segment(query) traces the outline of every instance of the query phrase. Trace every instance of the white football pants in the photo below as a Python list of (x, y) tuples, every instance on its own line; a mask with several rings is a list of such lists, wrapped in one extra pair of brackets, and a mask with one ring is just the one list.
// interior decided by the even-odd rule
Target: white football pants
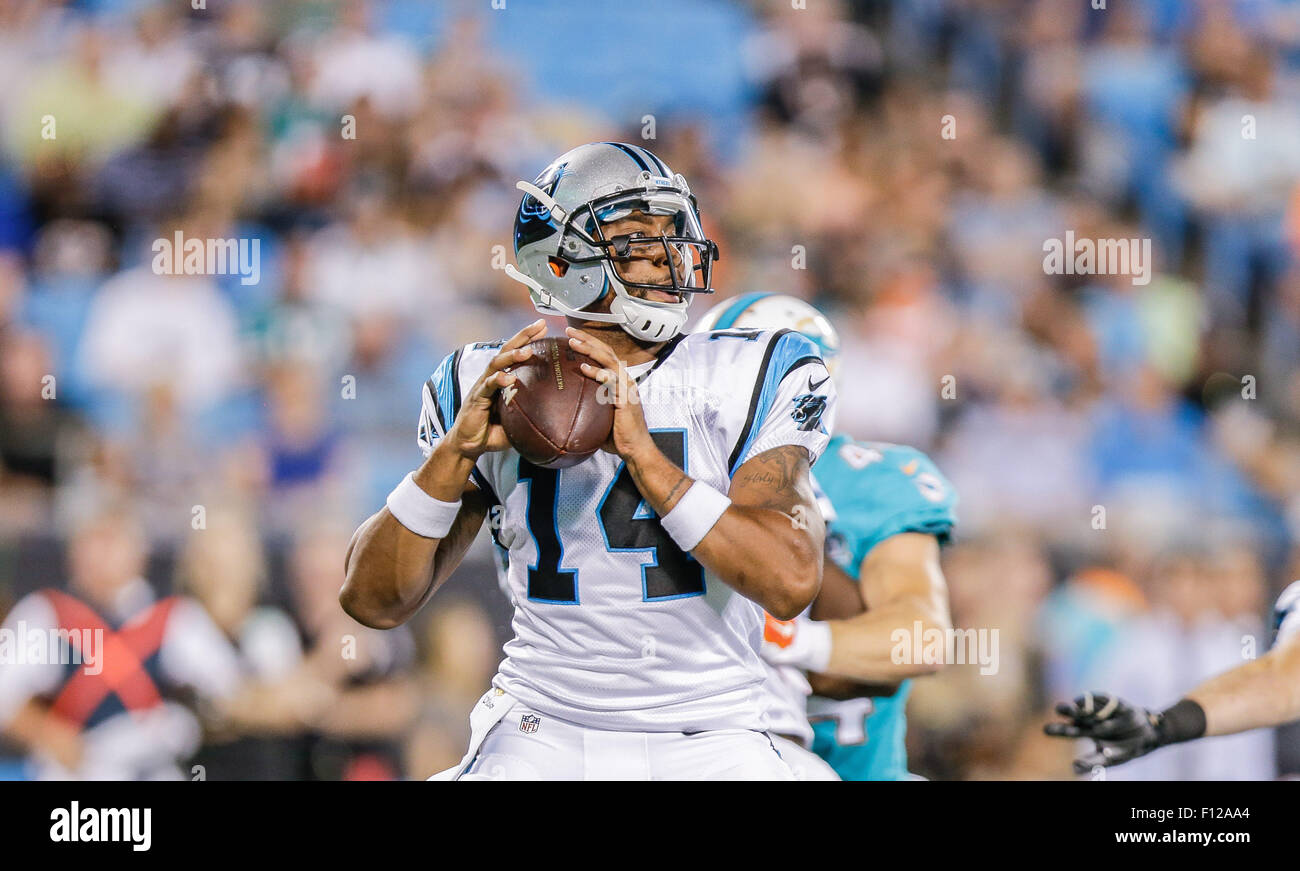
[(470, 717), (472, 732), (469, 751), (457, 766), (429, 779), (435, 780), (794, 780), (793, 774), (766, 733), (746, 730), (718, 730), (695, 733), (610, 731), (593, 729), (530, 710), (495, 688), (479, 701)]
[(819, 756), (796, 742), (778, 735), (772, 735), (772, 741), (797, 781), (837, 781), (841, 779), (831, 766)]

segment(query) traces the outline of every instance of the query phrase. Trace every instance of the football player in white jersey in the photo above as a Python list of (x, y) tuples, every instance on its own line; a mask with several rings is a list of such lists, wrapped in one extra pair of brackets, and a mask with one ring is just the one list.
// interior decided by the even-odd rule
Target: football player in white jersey
[(471, 746), (461, 763), (438, 778), (559, 779), (790, 779), (791, 775), (763, 730), (760, 608), (785, 619), (803, 611), (820, 589), (825, 530), (809, 482), (809, 469), (829, 440), (836, 396), (816, 345), (795, 331), (738, 330), (682, 335), (691, 295), (708, 291), (717, 246), (704, 235), (687, 182), (646, 149), (618, 143), (592, 143), (559, 156), (533, 183), (519, 182), (524, 195), (515, 221), (516, 279), (527, 286), (538, 312), (567, 317), (566, 341), (599, 363), (583, 373), (605, 385), (616, 413), (606, 449), (562, 471), (538, 467), (521, 458), (488, 414), (496, 391), (515, 382), (507, 367), (528, 358), (527, 343), (546, 335), (541, 319), (503, 343), (471, 343), (446, 358), (424, 388), (419, 438), (426, 460), (355, 533), (340, 603), (351, 616), (370, 627), (392, 627), (408, 620), (451, 574), (490, 511), (497, 543), (507, 549), (515, 633), (492, 686), (471, 714)]
[(1071, 703), (1057, 704), (1057, 712), (1067, 720), (1047, 724), (1044, 731), (1055, 737), (1092, 739), (1094, 747), (1074, 760), (1075, 771), (1083, 775), (1098, 766), (1107, 767), (1126, 762), (1170, 744), (1276, 726), (1300, 720), (1300, 581), (1295, 581), (1280, 595), (1274, 611), (1275, 640), (1269, 653), (1205, 681), (1172, 706), (1162, 711), (1147, 710), (1105, 692), (1086, 693)]

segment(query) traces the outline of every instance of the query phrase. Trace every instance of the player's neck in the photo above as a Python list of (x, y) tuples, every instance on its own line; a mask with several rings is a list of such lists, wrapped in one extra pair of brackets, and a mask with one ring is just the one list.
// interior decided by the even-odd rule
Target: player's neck
[(573, 318), (567, 318), (569, 325), (590, 333), (605, 342), (626, 365), (633, 366), (653, 360), (667, 343), (663, 342), (647, 342), (636, 339), (616, 324), (578, 320)]

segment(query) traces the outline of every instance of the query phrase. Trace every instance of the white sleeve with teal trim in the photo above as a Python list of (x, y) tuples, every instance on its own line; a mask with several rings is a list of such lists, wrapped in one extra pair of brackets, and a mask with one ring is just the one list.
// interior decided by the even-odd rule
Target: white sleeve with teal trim
[[(478, 378), (504, 342), (497, 341), (468, 344), (447, 355), (423, 386), (421, 408), (417, 431), (417, 442), (422, 453), (426, 458), (432, 453), (438, 441), (449, 432), (460, 409), (462, 397), (471, 391)], [(495, 453), (479, 459), (470, 472), (475, 487), (486, 490), (495, 503), (495, 491), (490, 482), (491, 473), (489, 469), (494, 458), (499, 459)]]
[(419, 447), (424, 456), (430, 456), (438, 439), (444, 437), (452, 425), (459, 402), (458, 364), (463, 352), (461, 349), (445, 357), (433, 375), (424, 384), (422, 390), (422, 402), (417, 435)]
[(837, 398), (834, 384), (815, 344), (798, 332), (784, 332), (775, 339), (762, 376), (763, 382), (754, 404), (754, 420), (731, 474), (751, 458), (768, 450), (785, 445), (801, 445), (809, 451), (811, 465), (827, 447), (833, 429)]

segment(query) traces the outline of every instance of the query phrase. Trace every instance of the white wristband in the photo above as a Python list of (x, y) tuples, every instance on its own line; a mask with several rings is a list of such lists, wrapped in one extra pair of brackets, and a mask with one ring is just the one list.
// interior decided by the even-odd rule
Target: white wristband
[(731, 503), (728, 497), (709, 485), (696, 480), (673, 508), (660, 519), (660, 524), (683, 551), (689, 552), (694, 549), (712, 528)]
[(399, 523), (416, 534), (427, 538), (442, 539), (448, 534), (460, 510), (461, 500), (454, 502), (444, 502), (429, 495), (414, 482), (413, 473), (409, 473), (387, 497), (386, 503), (390, 512)]
[(809, 620), (799, 620), (795, 647), (801, 647), (800, 663), (806, 671), (821, 672), (825, 670), (830, 661), (832, 649), (832, 637), (830, 625), (824, 622)]

